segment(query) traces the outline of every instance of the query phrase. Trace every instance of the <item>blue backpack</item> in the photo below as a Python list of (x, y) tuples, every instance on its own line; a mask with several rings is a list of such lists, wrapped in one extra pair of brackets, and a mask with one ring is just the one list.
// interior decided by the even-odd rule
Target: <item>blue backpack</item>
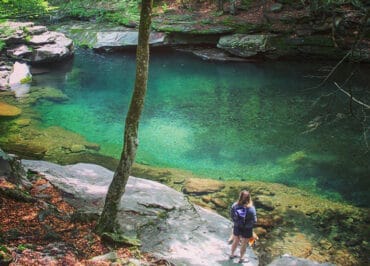
[(231, 216), (232, 214), (232, 219), (237, 227), (244, 227), (246, 223), (246, 220), (248, 212), (248, 208), (239, 205), (235, 205), (233, 206), (232, 207), (232, 211)]

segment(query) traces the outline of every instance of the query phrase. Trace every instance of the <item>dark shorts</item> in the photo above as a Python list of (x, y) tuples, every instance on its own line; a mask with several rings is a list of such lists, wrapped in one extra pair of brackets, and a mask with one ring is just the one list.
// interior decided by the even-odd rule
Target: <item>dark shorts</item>
[(233, 233), (235, 236), (239, 236), (245, 238), (251, 238), (253, 235), (253, 228), (248, 228), (242, 227), (244, 228), (234, 227), (233, 232)]

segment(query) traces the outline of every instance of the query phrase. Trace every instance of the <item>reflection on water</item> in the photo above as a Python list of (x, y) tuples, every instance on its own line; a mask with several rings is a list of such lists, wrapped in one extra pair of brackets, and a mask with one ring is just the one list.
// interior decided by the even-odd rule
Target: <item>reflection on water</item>
[[(331, 197), (341, 197), (365, 205), (368, 201), (370, 154), (366, 145), (369, 138), (363, 131), (369, 126), (362, 119), (367, 110), (362, 110), (360, 105), (349, 105), (349, 99), (330, 82), (328, 86), (315, 89), (306, 89), (320, 83), (315, 76), (328, 74), (327, 69), (321, 69), (324, 63), (274, 62), (253, 64), (247, 63), (229, 63), (209, 62), (184, 54), (166, 51), (152, 53), (147, 98), (140, 126), (140, 142), (137, 161), (152, 165), (190, 170), (197, 174), (219, 179), (237, 179), (271, 181), (308, 188)], [(66, 71), (55, 69), (52, 73), (34, 76), (37, 86), (55, 86), (70, 97), (69, 102), (52, 104), (41, 103), (35, 107), (41, 114), (45, 126), (58, 125), (83, 135), (90, 141), (99, 143), (103, 154), (118, 157), (122, 146), (123, 125), (134, 82), (135, 56), (129, 53), (105, 55), (97, 54), (87, 51), (77, 51), (71, 70)], [(346, 66), (334, 80), (352, 90), (353, 95), (359, 99), (369, 102), (370, 66), (362, 65), (349, 80), (348, 77), (354, 66)]]

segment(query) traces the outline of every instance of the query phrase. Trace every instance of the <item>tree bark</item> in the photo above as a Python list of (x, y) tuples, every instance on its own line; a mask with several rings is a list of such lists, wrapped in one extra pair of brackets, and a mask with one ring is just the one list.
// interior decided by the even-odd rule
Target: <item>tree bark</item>
[(119, 164), (114, 174), (113, 179), (109, 187), (105, 201), (104, 207), (98, 223), (96, 227), (96, 232), (100, 234), (104, 232), (114, 232), (117, 226), (116, 219), (121, 198), (124, 193), (125, 189), (131, 170), (135, 158), (138, 145), (138, 127), (141, 114), (144, 106), (144, 102), (147, 88), (148, 71), (149, 65), (149, 40), (153, 0), (142, 0), (138, 42), (136, 57), (136, 76), (134, 89), (126, 119), (124, 135), (124, 143)]

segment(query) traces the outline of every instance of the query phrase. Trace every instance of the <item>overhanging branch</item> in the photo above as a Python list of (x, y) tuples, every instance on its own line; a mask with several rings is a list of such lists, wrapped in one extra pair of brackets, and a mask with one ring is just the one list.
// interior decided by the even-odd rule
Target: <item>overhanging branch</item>
[(339, 90), (349, 97), (350, 97), (353, 102), (355, 102), (360, 105), (366, 108), (366, 109), (370, 109), (370, 105), (367, 104), (359, 100), (354, 97), (349, 93), (339, 86), (337, 82), (333, 82), (338, 89)]

